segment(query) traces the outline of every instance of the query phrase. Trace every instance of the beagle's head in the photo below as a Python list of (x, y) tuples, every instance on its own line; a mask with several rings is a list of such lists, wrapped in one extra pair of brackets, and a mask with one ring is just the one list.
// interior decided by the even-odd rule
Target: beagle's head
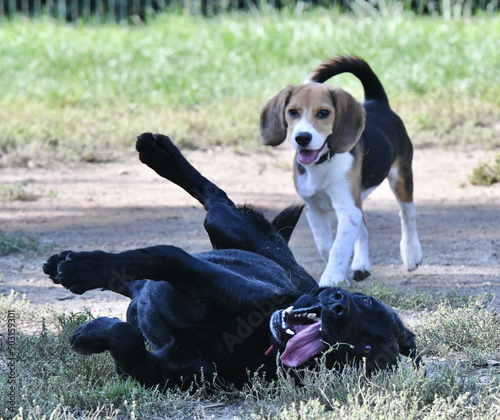
[(309, 83), (297, 86), (289, 85), (268, 102), (262, 110), (260, 117), (260, 126), (261, 142), (266, 145), (276, 146), (288, 139), (296, 150), (299, 163), (306, 165), (316, 162), (327, 148), (333, 153), (342, 153), (350, 151), (358, 141), (364, 129), (366, 115), (362, 104), (348, 93), (340, 88), (318, 83)]

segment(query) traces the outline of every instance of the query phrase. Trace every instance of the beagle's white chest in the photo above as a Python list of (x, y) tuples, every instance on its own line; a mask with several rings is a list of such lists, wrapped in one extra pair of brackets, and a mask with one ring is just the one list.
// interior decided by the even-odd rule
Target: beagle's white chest
[(348, 173), (352, 167), (355, 158), (349, 153), (342, 153), (340, 154), (335, 154), (330, 161), (326, 161), (320, 164), (313, 164), (301, 167), (304, 169), (296, 171), (296, 188), (299, 195), (305, 200), (309, 199), (318, 194), (320, 194), (342, 190), (349, 187)]

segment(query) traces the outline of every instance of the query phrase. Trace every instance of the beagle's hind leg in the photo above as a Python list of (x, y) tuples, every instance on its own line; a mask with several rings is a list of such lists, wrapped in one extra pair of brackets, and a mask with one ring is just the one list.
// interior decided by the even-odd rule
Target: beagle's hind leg
[(137, 137), (136, 149), (139, 153), (139, 159), (145, 164), (155, 171), (161, 176), (178, 185), (196, 199), (208, 210), (213, 203), (221, 201), (234, 207), (234, 203), (227, 197), (226, 193), (199, 173), (184, 157), (178, 149), (167, 136), (160, 134), (144, 133)]
[(416, 269), (423, 259), (420, 242), (419, 242), (416, 223), (416, 212), (413, 200), (413, 177), (411, 163), (411, 155), (408, 159), (400, 156), (393, 164), (389, 173), (388, 178), (390, 186), (397, 199), (400, 208), (399, 215), (401, 223), (402, 236), (401, 237), (400, 248), (401, 258), (407, 270), (412, 271)]
[(354, 253), (353, 260), (351, 264), (351, 267), (354, 273), (353, 279), (356, 281), (361, 281), (367, 279), (371, 274), (371, 265), (369, 257), (369, 251), (368, 232), (365, 221), (363, 216), (363, 220), (360, 226), (358, 234), (354, 247)]

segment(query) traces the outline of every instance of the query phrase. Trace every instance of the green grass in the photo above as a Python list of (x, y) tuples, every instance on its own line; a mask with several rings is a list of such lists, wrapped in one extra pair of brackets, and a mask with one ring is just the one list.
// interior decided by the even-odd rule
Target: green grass
[(419, 328), (419, 334), (422, 338), (421, 343), (428, 353), (455, 355), (463, 355), (472, 365), (481, 366), (488, 366), (490, 360), (495, 360), (500, 363), (500, 336), (498, 332), (500, 328), (500, 317), (494, 311), (484, 310), (490, 305), (484, 297), (480, 297), (471, 300), (467, 306), (453, 310), (449, 303), (442, 303), (435, 312), (427, 317)]
[[(126, 380), (115, 374), (112, 359), (107, 353), (89, 356), (76, 355), (69, 347), (69, 338), (76, 327), (93, 318), (89, 311), (58, 316), (47, 307), (40, 311), (14, 293), (0, 298), (0, 330), (6, 331), (7, 310), (14, 311), (18, 324), (15, 344), (17, 408), (24, 413), (17, 418), (89, 419), (94, 418), (205, 418), (225, 408), (225, 415), (258, 419), (264, 418), (293, 419), (307, 418), (326, 419), (348, 418), (353, 419), (379, 418), (394, 419), (491, 419), (500, 417), (498, 398), (500, 390), (500, 371), (491, 360), (500, 360), (499, 318), (490, 309), (484, 297), (480, 297), (459, 308), (453, 308), (447, 303), (442, 304), (435, 312), (429, 313), (416, 328), (419, 348), (424, 350), (425, 368), (416, 369), (409, 360), (404, 360), (396, 372), (381, 372), (367, 379), (360, 370), (351, 368), (339, 373), (330, 372), (322, 362), (316, 371), (297, 371), (303, 378), (304, 386), (296, 387), (290, 372), (279, 369), (279, 379), (268, 383), (257, 372), (248, 386), (241, 390), (217, 391), (210, 393), (205, 386), (199, 391), (188, 393), (172, 390), (163, 395), (155, 389), (147, 390), (130, 379)], [(23, 320), (29, 320), (29, 325), (40, 325), (34, 335), (23, 333), (20, 327)], [(7, 335), (1, 337), (0, 360), (6, 363)], [(0, 387), (7, 387), (6, 370), (0, 371)], [(1, 392), (0, 407), (6, 407), (7, 392)]]
[[(404, 291), (397, 287), (378, 283), (367, 284), (359, 283), (354, 285), (353, 290), (362, 292), (362, 293), (376, 297), (392, 307), (402, 310), (416, 311), (431, 310), (436, 310), (444, 301), (453, 308), (460, 308), (469, 305), (469, 295), (464, 295), (459, 293), (458, 289), (452, 289), (443, 295), (434, 291), (419, 289), (409, 292)], [(483, 299), (493, 299), (491, 295), (485, 295)]]
[[(203, 147), (216, 144), (258, 147), (258, 115), (265, 102), (287, 84), (298, 84), (308, 72), (326, 58), (341, 53), (358, 54), (367, 60), (382, 79), (394, 107), (404, 119), (416, 145), (492, 148), (500, 145), (497, 122), (500, 117), (500, 85), (491, 81), (500, 79), (500, 59), (497, 53), (500, 34), (500, 18), (487, 16), (468, 19), (445, 20), (429, 17), (413, 17), (399, 13), (354, 17), (330, 12), (314, 11), (297, 16), (288, 12), (251, 15), (220, 16), (212, 19), (179, 15), (159, 16), (145, 25), (130, 26), (104, 25), (67, 25), (48, 20), (1, 22), (0, 32), (0, 165), (24, 165), (28, 162), (48, 166), (58, 162), (100, 162), (113, 160), (133, 151), (134, 137), (144, 131), (160, 131), (170, 135), (184, 147)], [(342, 76), (334, 80), (362, 99), (361, 86), (352, 76)]]

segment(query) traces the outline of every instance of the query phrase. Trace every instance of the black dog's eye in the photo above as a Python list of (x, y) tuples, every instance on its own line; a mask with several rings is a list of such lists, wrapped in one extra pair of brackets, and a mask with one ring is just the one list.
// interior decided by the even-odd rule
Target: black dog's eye
[(365, 354), (369, 354), (373, 351), (373, 347), (369, 344), (364, 344), (363, 349), (365, 353)]
[(363, 298), (362, 302), (364, 306), (367, 306), (368, 307), (372, 305), (372, 300), (370, 298), (366, 297), (367, 298)]
[(326, 118), (330, 115), (330, 111), (324, 109), (322, 110), (321, 110), (317, 113), (317, 117), (321, 119), (325, 119)]
[(294, 119), (299, 117), (299, 112), (295, 109), (290, 109), (288, 112), (289, 116)]

